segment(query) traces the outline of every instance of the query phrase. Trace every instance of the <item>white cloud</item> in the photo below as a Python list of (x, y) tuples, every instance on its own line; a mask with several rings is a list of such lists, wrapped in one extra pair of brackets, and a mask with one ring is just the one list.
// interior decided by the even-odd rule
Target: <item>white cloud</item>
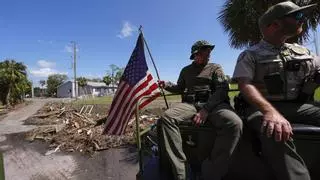
[(49, 76), (49, 75), (56, 74), (67, 74), (67, 72), (59, 72), (59, 71), (55, 69), (56, 64), (57, 63), (44, 60), (40, 60), (37, 62), (38, 68), (30, 69), (30, 72), (33, 76), (38, 77), (45, 78)]
[(37, 63), (40, 68), (52, 68), (56, 66), (56, 63), (54, 62), (52, 62), (44, 60), (39, 60)]
[(53, 69), (49, 68), (41, 68), (37, 70), (30, 70), (31, 74), (37, 77), (47, 77), (52, 74), (55, 74), (57, 71)]
[(52, 40), (48, 41), (42, 40), (37, 40), (38, 43), (45, 44), (45, 43), (48, 44), (53, 44), (53, 41)]
[(126, 21), (123, 23), (123, 26), (120, 32), (121, 33), (116, 36), (122, 39), (127, 37), (132, 36), (132, 32), (137, 31), (134, 29), (138, 29), (136, 27), (130, 24), (130, 22)]

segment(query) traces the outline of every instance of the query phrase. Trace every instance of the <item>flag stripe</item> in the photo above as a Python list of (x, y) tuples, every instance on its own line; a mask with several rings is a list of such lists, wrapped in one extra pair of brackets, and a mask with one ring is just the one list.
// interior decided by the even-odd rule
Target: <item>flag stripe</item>
[(112, 114), (115, 108), (113, 107), (117, 106), (118, 106), (118, 104), (122, 101), (118, 101), (120, 100), (118, 99), (123, 97), (123, 94), (121, 93), (126, 92), (124, 91), (128, 88), (123, 86), (127, 85), (123, 82), (121, 82), (118, 87), (118, 89), (115, 95), (114, 95), (110, 110), (109, 111), (108, 115), (109, 113), (109, 115)]
[(113, 99), (108, 115), (103, 134), (107, 134), (120, 135), (124, 133), (127, 126), (129, 120), (135, 111), (135, 108), (140, 98), (146, 95), (151, 95), (154, 97), (150, 97), (139, 102), (138, 108), (140, 109), (144, 107), (157, 97), (160, 95), (157, 82), (155, 83), (152, 76), (148, 70), (144, 52), (143, 34), (140, 33), (135, 47), (131, 55), (128, 63), (122, 75), (118, 89)]
[[(154, 100), (162, 94), (159, 92), (155, 93), (151, 98), (145, 99), (143, 100), (141, 105), (139, 105), (139, 109), (141, 109), (148, 104)], [(126, 125), (126, 126), (122, 129), (121, 134), (123, 134), (128, 124), (127, 122)], [(134, 112), (131, 113), (134, 114)]]
[(140, 82), (137, 84), (140, 86), (136, 86), (136, 89), (132, 88), (131, 93), (129, 94), (124, 102), (125, 106), (121, 106), (123, 107), (115, 114), (118, 116), (113, 118), (118, 119), (113, 125), (110, 129), (111, 132), (115, 132), (121, 126), (118, 126), (124, 123), (122, 123), (123, 119), (130, 118), (128, 112), (129, 114), (128, 110), (132, 108), (131, 104), (132, 104), (136, 97), (141, 95), (143, 93), (142, 89), (148, 87), (148, 83), (152, 80), (152, 76), (150, 74)]
[[(128, 108), (130, 103), (135, 96), (139, 95), (144, 92), (138, 92), (142, 89), (145, 88), (152, 79), (151, 73), (150, 75), (148, 72), (148, 76), (138, 83), (137, 84), (134, 88), (128, 88), (128, 89), (121, 100), (122, 101), (118, 101), (119, 103), (120, 108), (117, 106), (116, 105), (114, 109), (116, 109), (113, 114), (110, 115), (108, 119), (110, 118), (110, 126), (108, 126), (108, 131), (113, 132), (115, 132), (115, 128), (116, 129), (120, 126), (117, 124), (121, 124), (121, 120), (126, 117), (129, 116), (125, 113)], [(134, 90), (132, 89), (137, 88)], [(129, 90), (129, 95), (128, 93)]]
[(141, 100), (141, 97), (146, 96), (151, 94), (151, 92), (157, 90), (158, 87), (157, 84), (152, 84), (149, 88), (140, 95), (133, 100), (130, 104), (129, 107), (130, 111), (127, 110), (125, 114), (126, 114), (127, 118), (124, 118), (119, 121), (120, 122), (121, 122), (120, 126), (119, 126), (115, 129), (119, 130), (117, 132), (117, 134), (119, 134), (123, 133), (127, 125), (130, 118), (135, 111), (135, 106), (137, 103), (140, 98)]
[(123, 121), (121, 121), (122, 123), (120, 127), (122, 127), (121, 131), (120, 131), (121, 133), (124, 132), (125, 128), (127, 125), (130, 118), (135, 111), (136, 110), (135, 107), (136, 104), (139, 99), (144, 96), (150, 95), (150, 90), (154, 91), (155, 90), (158, 88), (157, 83), (155, 86), (153, 85), (150, 87), (148, 91), (147, 91), (143, 94), (137, 98), (136, 98), (135, 102), (133, 102), (131, 106), (130, 106), (132, 110), (130, 111), (132, 112), (128, 113), (129, 116), (127, 118), (127, 122)]
[[(109, 131), (113, 132), (115, 128), (117, 128), (118, 123), (120, 123), (121, 117), (125, 116), (124, 112), (123, 114), (124, 109), (127, 109), (128, 105), (127, 104), (131, 101), (132, 97), (133, 94), (134, 96), (136, 92), (135, 90), (131, 90), (134, 88), (130, 88), (126, 91), (128, 92), (124, 94), (123, 99), (125, 100), (119, 101), (120, 105), (120, 108), (116, 107), (115, 106), (116, 112), (110, 115), (110, 119), (112, 119), (112, 121), (110, 121), (111, 127), (109, 127)], [(146, 85), (142, 83), (144, 82), (140, 82), (136, 85), (139, 87), (141, 87), (141, 85)], [(150, 80), (150, 75), (149, 78)], [(129, 95), (126, 95), (127, 94)]]
[(121, 93), (120, 98), (119, 96), (116, 102), (118, 102), (112, 107), (112, 111), (111, 112), (108, 116), (107, 122), (108, 122), (107, 126), (109, 130), (110, 126), (113, 126), (114, 120), (114, 118), (113, 118), (117, 113), (122, 106), (122, 102), (124, 101), (126, 97), (125, 94), (126, 94), (132, 89), (126, 84), (124, 84), (123, 89), (123, 93)]
[(115, 96), (113, 102), (109, 111), (108, 118), (106, 122), (106, 129), (108, 129), (113, 125), (114, 119), (112, 118), (115, 113), (119, 108), (118, 109), (119, 105), (121, 108), (121, 103), (125, 97), (125, 94), (132, 89), (125, 83), (123, 81), (121, 84), (120, 82), (119, 88), (122, 88), (117, 90), (117, 91), (119, 95)]

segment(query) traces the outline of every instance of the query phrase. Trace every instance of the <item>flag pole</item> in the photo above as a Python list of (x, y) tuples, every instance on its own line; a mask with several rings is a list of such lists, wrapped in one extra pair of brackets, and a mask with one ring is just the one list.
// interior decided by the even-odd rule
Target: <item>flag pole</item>
[[(143, 40), (146, 46), (147, 50), (152, 62), (155, 69), (158, 80), (160, 81), (160, 77), (156, 66), (150, 51), (146, 41), (143, 35), (142, 38), (143, 36)], [(164, 92), (162, 87), (160, 87), (161, 92), (163, 95), (167, 109), (169, 109), (168, 103)], [(140, 24), (139, 31), (139, 32), (143, 34), (142, 30), (142, 26)]]

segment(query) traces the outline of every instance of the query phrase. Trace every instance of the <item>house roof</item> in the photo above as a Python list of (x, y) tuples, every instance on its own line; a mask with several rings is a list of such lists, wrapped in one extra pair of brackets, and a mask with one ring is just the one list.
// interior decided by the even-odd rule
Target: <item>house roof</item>
[[(87, 81), (87, 86), (96, 87), (96, 88), (101, 87), (109, 88), (108, 87), (104, 82), (99, 82)], [(58, 88), (63, 85), (67, 83), (72, 83), (73, 85), (73, 81), (69, 81), (71, 80), (67, 81), (66, 81), (57, 87)]]
[(107, 87), (107, 85), (103, 82), (96, 82), (88, 81), (87, 84), (88, 86), (97, 87)]

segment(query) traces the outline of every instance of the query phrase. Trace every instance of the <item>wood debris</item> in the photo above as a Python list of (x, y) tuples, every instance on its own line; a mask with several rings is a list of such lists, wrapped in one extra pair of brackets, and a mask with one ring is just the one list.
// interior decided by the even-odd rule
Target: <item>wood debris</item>
[[(76, 108), (68, 104), (60, 103), (49, 103), (41, 109), (31, 118), (27, 120), (27, 124), (37, 125), (38, 127), (31, 131), (26, 133), (26, 140), (33, 141), (39, 139), (50, 143), (50, 149), (47, 153), (47, 155), (60, 151), (65, 151), (70, 152), (77, 151), (91, 154), (97, 151), (105, 150), (111, 148), (115, 148), (123, 146), (135, 144), (135, 119), (130, 119), (125, 134), (121, 136), (102, 135), (104, 124), (100, 122), (106, 119), (108, 110), (108, 107), (102, 108), (103, 113), (100, 112), (80, 113), (81, 107)], [(143, 129), (156, 122), (159, 117), (150, 113), (140, 115), (140, 128)]]

